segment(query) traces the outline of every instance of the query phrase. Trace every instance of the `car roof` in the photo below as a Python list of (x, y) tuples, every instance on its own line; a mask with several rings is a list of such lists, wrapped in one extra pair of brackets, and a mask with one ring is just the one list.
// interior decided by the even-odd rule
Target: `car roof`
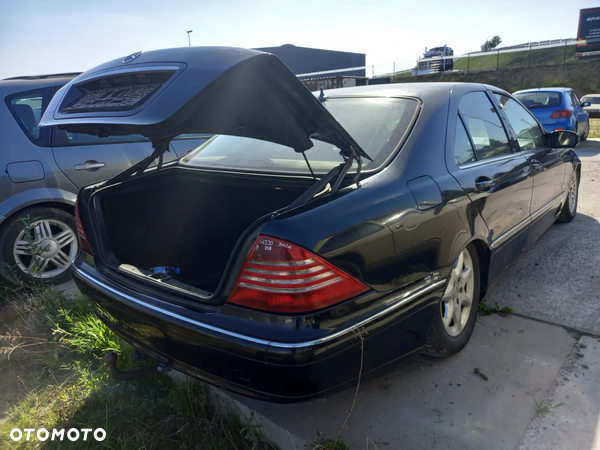
[(399, 97), (403, 96), (416, 97), (425, 101), (430, 98), (437, 98), (442, 93), (450, 94), (453, 88), (458, 85), (471, 87), (475, 90), (494, 90), (504, 92), (503, 90), (490, 85), (478, 83), (440, 82), (417, 82), (413, 83), (398, 83), (378, 85), (373, 85), (352, 87), (324, 90), (325, 95), (330, 98), (349, 96), (372, 96)]
[(39, 88), (64, 85), (78, 75), (80, 73), (62, 73), (58, 74), (37, 75), (27, 76), (20, 76), (8, 78), (0, 80), (0, 92), (6, 94)]
[(564, 93), (565, 91), (569, 91), (573, 90), (571, 88), (563, 87), (550, 87), (546, 88), (540, 88), (521, 90), (514, 92), (513, 94), (525, 93), (542, 92), (557, 92)]
[(582, 98), (591, 97), (596, 97), (600, 96), (600, 93), (589, 93), (591, 94), (587, 94), (582, 97)]

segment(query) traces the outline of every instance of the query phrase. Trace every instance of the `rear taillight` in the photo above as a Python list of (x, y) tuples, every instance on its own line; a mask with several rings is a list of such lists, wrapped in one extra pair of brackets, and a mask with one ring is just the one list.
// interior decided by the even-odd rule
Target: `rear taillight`
[(259, 236), (249, 254), (239, 275), (229, 298), (229, 302), (258, 309), (283, 313), (302, 313), (327, 307), (353, 297), (369, 290), (367, 286), (345, 272), (305, 249), (280, 239), (267, 236)]
[(557, 110), (552, 113), (550, 117), (551, 119), (566, 118), (571, 116), (572, 115), (572, 111), (570, 110)]
[(75, 219), (78, 237), (80, 246), (83, 251), (93, 256), (93, 253), (81, 222), (79, 212), (79, 203), (77, 199), (75, 207)]

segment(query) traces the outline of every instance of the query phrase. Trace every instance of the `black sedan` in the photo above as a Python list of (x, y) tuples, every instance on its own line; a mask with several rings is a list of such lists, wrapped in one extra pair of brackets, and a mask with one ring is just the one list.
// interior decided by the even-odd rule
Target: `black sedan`
[[(81, 291), (96, 305), (99, 318), (137, 349), (178, 370), (234, 392), (273, 401), (295, 401), (309, 398), (357, 379), (362, 362), (363, 374), (400, 358), (411, 362), (421, 351), (440, 358), (457, 353), (467, 344), (474, 328), (478, 302), (498, 276), (555, 221), (568, 222), (575, 217), (581, 166), (574, 150), (578, 135), (565, 131), (546, 133), (530, 112), (503, 90), (482, 84), (424, 83), (356, 87), (313, 94), (273, 55), (245, 49), (200, 47), (147, 52), (107, 63), (80, 75), (55, 95), (40, 124), (102, 136), (140, 133), (152, 139), (155, 153), (117, 177), (82, 190), (78, 198), (77, 225), (82, 251), (74, 264), (74, 278)], [(184, 133), (219, 134), (178, 161), (162, 164), (171, 139)]]

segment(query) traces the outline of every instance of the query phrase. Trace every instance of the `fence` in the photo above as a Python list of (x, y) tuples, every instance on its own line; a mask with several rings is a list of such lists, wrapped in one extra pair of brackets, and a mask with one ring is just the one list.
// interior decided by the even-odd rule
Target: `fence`
[[(460, 55), (441, 57), (427, 58), (431, 60), (453, 59), (453, 71), (466, 72), (492, 71), (501, 68), (524, 67), (546, 64), (558, 64), (567, 62), (575, 59), (575, 45), (588, 43), (584, 40), (578, 41), (574, 39), (565, 39), (560, 40), (533, 42), (521, 45), (483, 52), (473, 52)], [(365, 70), (371, 73), (371, 77), (402, 76), (420, 75), (414, 61), (405, 61), (367, 66), (339, 69), (317, 72), (298, 74), (300, 78), (339, 75), (356, 70)]]

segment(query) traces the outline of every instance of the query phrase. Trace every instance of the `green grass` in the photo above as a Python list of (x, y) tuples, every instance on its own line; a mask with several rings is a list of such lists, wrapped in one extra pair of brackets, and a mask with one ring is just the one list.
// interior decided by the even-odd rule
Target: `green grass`
[[(11, 294), (11, 300), (0, 300), (0, 309), (12, 307), (20, 314), (14, 322), (0, 326), (0, 434), (3, 449), (96, 449), (105, 448), (121, 450), (185, 449), (224, 450), (273, 449), (260, 432), (260, 427), (242, 420), (236, 415), (220, 416), (211, 408), (203, 384), (191, 381), (177, 382), (166, 376), (126, 383), (113, 380), (99, 359), (107, 350), (114, 350), (119, 356), (119, 366), (127, 370), (152, 364), (151, 359), (132, 364), (128, 358), (132, 349), (95, 318), (89, 303), (83, 296), (65, 297), (50, 289), (35, 288)], [(13, 442), (8, 437), (12, 428), (61, 429), (104, 428), (108, 437), (102, 442), (91, 440), (40, 442), (33, 436), (30, 441)]]
[(575, 45), (570, 45), (566, 47), (556, 47), (531, 50), (531, 56), (529, 51), (524, 51), (495, 54), (479, 56), (473, 55), (468, 58), (464, 57), (454, 61), (454, 70), (472, 71), (489, 69), (521, 67), (533, 66), (543, 64), (558, 64), (575, 60)]
[(413, 78), (412, 71), (406, 71), (408, 72), (403, 72), (390, 76), (390, 82), (393, 83), (399, 81), (397, 80), (406, 79), (411, 79)]
[(600, 119), (598, 118), (590, 118), (590, 131), (589, 138), (596, 139), (600, 139)]
[(537, 415), (538, 414), (543, 414), (547, 413), (552, 409), (559, 408), (557, 407), (563, 406), (563, 403), (559, 403), (553, 406), (545, 405), (545, 400), (539, 401), (534, 397), (534, 401), (535, 405), (533, 408)]

